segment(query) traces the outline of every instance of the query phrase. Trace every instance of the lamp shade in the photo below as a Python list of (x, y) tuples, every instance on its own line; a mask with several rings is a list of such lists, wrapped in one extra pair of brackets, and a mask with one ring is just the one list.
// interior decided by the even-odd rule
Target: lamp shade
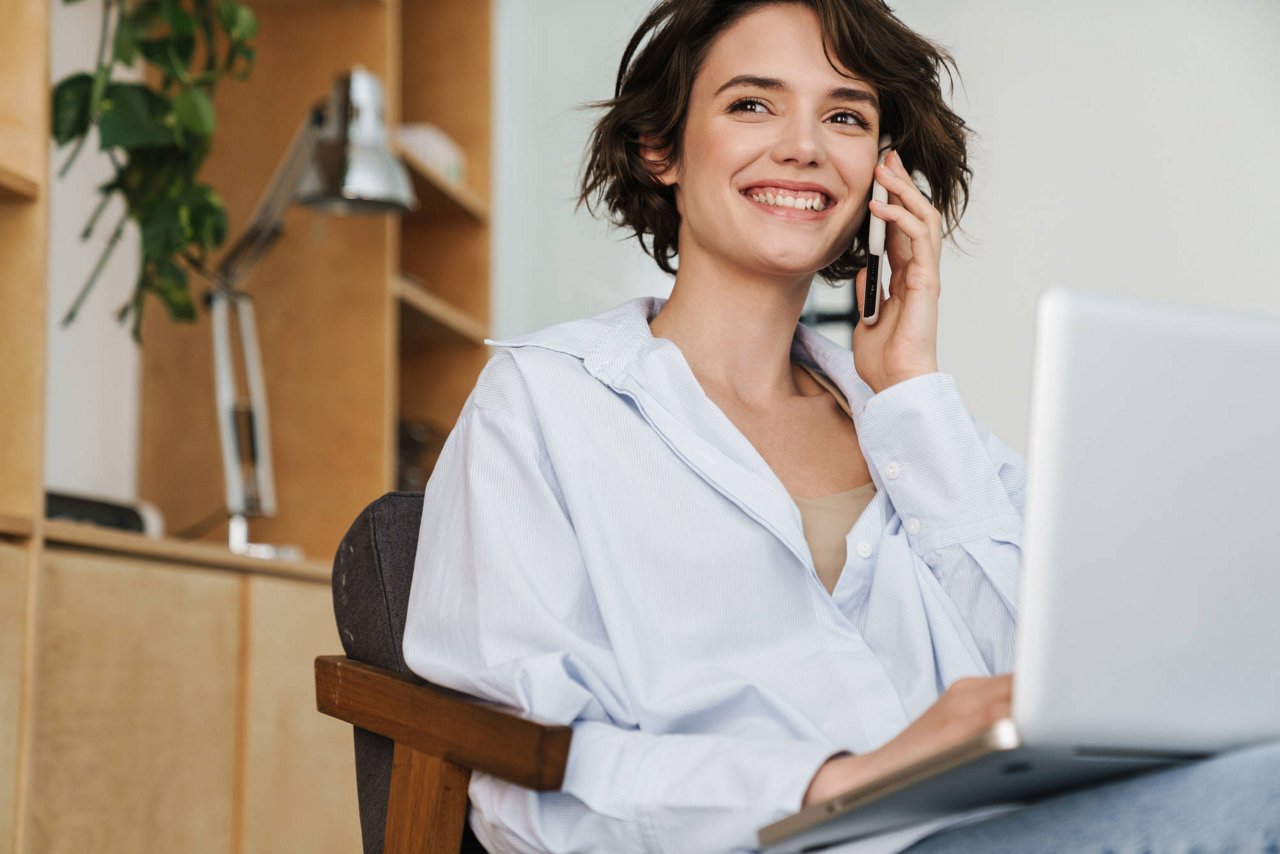
[(295, 195), (296, 201), (309, 207), (340, 215), (397, 213), (415, 209), (418, 205), (407, 170), (389, 149), (382, 87), (376, 76), (358, 66), (335, 81), (327, 105), (323, 101), (314, 108), (311, 122), (320, 127), (319, 140)]

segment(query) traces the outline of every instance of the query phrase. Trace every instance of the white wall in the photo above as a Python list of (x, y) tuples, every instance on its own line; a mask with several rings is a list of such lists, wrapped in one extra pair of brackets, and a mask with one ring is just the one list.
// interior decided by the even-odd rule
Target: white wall
[(1146, 0), (1028, 3), (1017, 0), (900, 0), (896, 8), (906, 23), (953, 49), (965, 84), (956, 91), (955, 107), (976, 131), (973, 200), (963, 225), (972, 238), (966, 256), (952, 251), (944, 258), (940, 361), (958, 378), (971, 409), (1014, 445), (1025, 449), (1034, 303), (1039, 292), (1053, 285), (1280, 315), (1280, 266), (1272, 250), (1280, 219), (1273, 197), (1280, 188), (1280, 165), (1274, 156), (1280, 119), (1280, 5), (1270, 0)]
[[(940, 351), (943, 369), (956, 375), (971, 409), (1011, 444), (1024, 449), (1034, 305), (1039, 292), (1051, 285), (1202, 303), (1206, 286), (1213, 304), (1280, 315), (1280, 279), (1270, 242), (1280, 230), (1280, 213), (1271, 201), (1280, 184), (1280, 165), (1272, 155), (1280, 121), (1280, 5), (1271, 0), (1140, 0), (1057, 3), (1016, 0), (899, 0), (895, 7), (905, 22), (954, 51), (963, 79), (954, 104), (975, 131), (973, 200), (964, 222), (966, 256), (951, 250), (944, 259)], [(638, 293), (668, 294), (669, 282), (648, 259), (584, 213), (573, 214), (571, 200), (590, 117), (573, 111), (575, 104), (610, 95), (618, 58), (649, 0), (499, 0), (498, 10), (496, 294), (498, 334), (508, 335), (599, 310)]]
[(497, 0), (495, 7), (495, 146), (496, 168), (494, 199), (494, 335), (509, 337), (570, 318), (593, 314), (632, 297), (647, 294), (669, 295), (671, 283), (633, 241), (574, 207), (579, 170), (594, 113), (577, 109), (580, 105), (612, 96), (617, 65), (629, 37), (649, 7), (651, 0)]
[[(96, 132), (80, 153), (65, 179), (55, 177), (73, 148), (51, 149), (49, 277), (45, 459), (45, 480), (50, 489), (128, 500), (136, 499), (139, 380), (139, 355), (126, 326), (117, 325), (113, 316), (132, 291), (139, 264), (139, 237), (131, 222), (73, 325), (64, 329), (60, 323), (89, 274), (125, 206), (115, 198), (100, 217), (92, 238), (84, 243), (78, 237), (100, 198), (95, 188), (109, 179), (112, 171), (106, 156), (97, 150)], [(92, 71), (102, 13), (101, 3), (65, 3), (58, 0), (52, 4), (51, 84), (76, 71)]]

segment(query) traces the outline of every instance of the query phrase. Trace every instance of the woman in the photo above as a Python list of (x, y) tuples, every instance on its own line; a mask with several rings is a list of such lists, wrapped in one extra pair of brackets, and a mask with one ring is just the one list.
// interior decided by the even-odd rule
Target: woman
[[(539, 795), (477, 774), (471, 783), (472, 827), (489, 851), (718, 851), (753, 848), (757, 828), (902, 762), (976, 733), (1009, 712), (1023, 482), (1023, 462), (968, 415), (950, 378), (936, 369), (940, 239), (957, 223), (967, 192), (964, 125), (941, 98), (939, 72), (950, 58), (898, 22), (880, 0), (663, 0), (641, 26), (623, 58), (617, 90), (593, 136), (582, 199), (601, 201), (676, 279), (670, 300), (634, 300), (603, 314), (502, 343), (477, 383), (428, 486), (403, 651), (410, 667), (427, 679), (575, 726), (562, 792)], [(876, 325), (856, 330), (852, 355), (796, 324), (815, 274), (842, 281), (865, 264), (865, 228), (873, 176), (888, 189), (888, 202), (869, 209), (887, 222), (891, 293)], [(929, 831), (921, 828), (854, 845), (860, 850), (899, 850)], [(896, 141), (883, 166), (876, 165), (881, 133)], [(928, 182), (932, 200), (910, 178), (914, 169)]]

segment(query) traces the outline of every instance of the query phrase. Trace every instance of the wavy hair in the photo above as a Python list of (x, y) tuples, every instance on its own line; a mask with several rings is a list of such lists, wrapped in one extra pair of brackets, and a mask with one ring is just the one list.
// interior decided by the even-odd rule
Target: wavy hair
[[(680, 220), (673, 189), (654, 178), (654, 163), (644, 156), (645, 149), (667, 152), (658, 168), (679, 162), (693, 82), (715, 37), (748, 13), (763, 6), (789, 4), (810, 8), (820, 21), (827, 58), (834, 68), (843, 68), (876, 87), (881, 107), (881, 132), (890, 134), (907, 170), (924, 177), (926, 194), (942, 216), (945, 237), (956, 231), (967, 204), (971, 171), (967, 158), (968, 127), (943, 98), (941, 75), (945, 70), (952, 93), (958, 70), (949, 51), (906, 27), (883, 0), (660, 0), (636, 30), (621, 58), (613, 98), (587, 105), (604, 111), (590, 135), (578, 202), (596, 215), (602, 207), (615, 225), (630, 230), (663, 271), (674, 275)], [(818, 274), (831, 283), (849, 279), (867, 263), (866, 222), (848, 250)]]

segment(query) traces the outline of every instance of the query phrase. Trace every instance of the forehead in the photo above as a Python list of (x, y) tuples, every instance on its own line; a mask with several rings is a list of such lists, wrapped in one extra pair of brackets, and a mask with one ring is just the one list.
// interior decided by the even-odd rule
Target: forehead
[(780, 79), (790, 87), (827, 90), (839, 86), (850, 86), (875, 92), (875, 87), (857, 77), (841, 66), (833, 67), (824, 50), (823, 34), (818, 16), (808, 7), (796, 4), (782, 3), (760, 7), (748, 13), (720, 33), (712, 43), (694, 82), (694, 94), (711, 95), (725, 82), (741, 74)]

